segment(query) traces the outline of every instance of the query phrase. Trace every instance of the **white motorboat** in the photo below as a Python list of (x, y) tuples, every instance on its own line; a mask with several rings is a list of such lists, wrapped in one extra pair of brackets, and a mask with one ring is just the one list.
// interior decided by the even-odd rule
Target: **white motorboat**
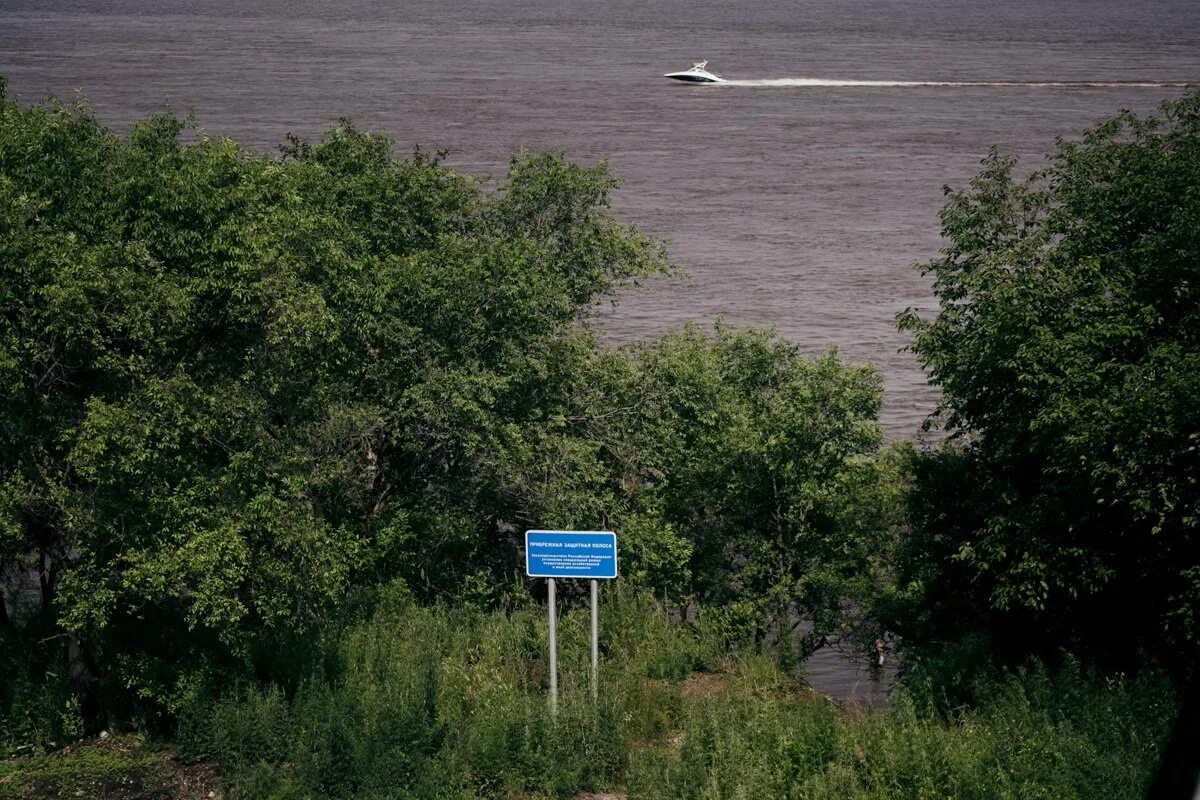
[(696, 62), (689, 70), (670, 73), (665, 74), (664, 77), (682, 82), (695, 83), (717, 83), (724, 82), (725, 79), (718, 75), (707, 71), (707, 61)]

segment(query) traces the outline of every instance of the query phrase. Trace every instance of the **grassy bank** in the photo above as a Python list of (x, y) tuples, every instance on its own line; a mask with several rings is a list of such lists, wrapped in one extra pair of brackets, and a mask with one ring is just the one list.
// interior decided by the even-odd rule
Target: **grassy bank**
[(0, 800), (40, 800), (44, 798), (104, 798), (108, 800), (214, 800), (226, 797), (212, 764), (182, 761), (175, 750), (150, 743), (139, 735), (111, 736), (78, 742), (55, 752), (0, 762)]
[(604, 603), (602, 687), (594, 706), (587, 687), (586, 611), (568, 611), (561, 620), (561, 700), (556, 721), (546, 713), (546, 632), (541, 610), (531, 608), (502, 613), (422, 608), (396, 596), (372, 616), (331, 637), (320, 667), (290, 695), (277, 687), (246, 687), (191, 717), (181, 738), (187, 752), (216, 763), (233, 798), (566, 798), (582, 792), (615, 792), (631, 798), (894, 798), (977, 797), (1136, 798), (1145, 790), (1175, 706), (1168, 688), (1153, 680), (1097, 679), (1070, 672), (1014, 674), (988, 688), (975, 708), (942, 715), (922, 692), (899, 694), (887, 712), (841, 707), (807, 690), (801, 679), (782, 673), (767, 656), (747, 654), (731, 659), (704, 629), (672, 623), (647, 600), (613, 594)]

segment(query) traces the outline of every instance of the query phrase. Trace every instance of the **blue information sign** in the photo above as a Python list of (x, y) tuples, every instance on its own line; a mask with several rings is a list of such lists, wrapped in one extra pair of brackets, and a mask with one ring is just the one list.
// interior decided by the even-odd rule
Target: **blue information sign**
[(611, 579), (617, 577), (616, 534), (612, 532), (542, 531), (526, 531), (526, 574), (531, 577), (599, 579)]

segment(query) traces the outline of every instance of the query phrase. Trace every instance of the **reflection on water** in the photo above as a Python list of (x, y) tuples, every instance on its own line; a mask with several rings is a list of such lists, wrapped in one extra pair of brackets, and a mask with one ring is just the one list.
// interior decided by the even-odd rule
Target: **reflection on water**
[(885, 658), (885, 663), (881, 668), (865, 655), (854, 657), (845, 654), (832, 647), (825, 647), (813, 654), (803, 665), (810, 685), (817, 691), (845, 703), (859, 703), (876, 707), (887, 707), (887, 696), (896, 678), (897, 664), (892, 657)]

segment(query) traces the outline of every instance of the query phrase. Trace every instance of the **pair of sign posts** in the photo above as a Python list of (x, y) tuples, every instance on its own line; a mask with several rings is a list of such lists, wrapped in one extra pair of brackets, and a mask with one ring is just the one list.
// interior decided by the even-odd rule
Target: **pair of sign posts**
[(594, 700), (597, 696), (598, 688), (598, 580), (617, 578), (616, 534), (608, 531), (558, 531), (530, 530), (525, 534), (526, 572), (529, 577), (547, 578), (548, 584), (550, 679), (550, 710), (552, 715), (556, 714), (558, 693), (557, 676), (557, 636), (556, 579), (590, 579), (591, 619), (591, 691)]

